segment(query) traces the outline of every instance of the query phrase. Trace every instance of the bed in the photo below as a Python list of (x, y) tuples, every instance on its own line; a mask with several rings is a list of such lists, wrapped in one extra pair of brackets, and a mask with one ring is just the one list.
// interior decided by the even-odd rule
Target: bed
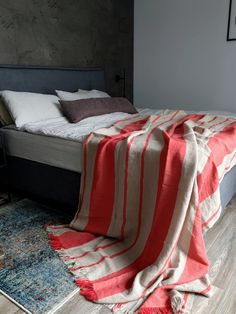
[[(11, 154), (11, 149), (9, 146), (9, 136), (6, 135), (6, 144), (8, 148), (9, 181), (11, 189), (19, 192), (23, 192), (23, 194), (57, 206), (65, 207), (69, 210), (75, 210), (78, 203), (78, 193), (80, 181), (80, 173), (64, 167), (60, 163), (50, 164), (39, 159), (29, 156), (25, 156), (24, 145), (18, 137), (17, 131), (15, 131), (16, 136), (13, 145), (17, 142), (18, 147), (23, 154)], [(9, 90), (55, 94), (55, 89), (70, 91), (74, 91), (79, 87), (83, 89), (94, 89), (105, 90), (104, 70), (98, 67), (92, 68), (35, 67), (27, 66), (0, 66), (0, 90)], [(78, 148), (68, 148), (70, 156), (71, 150), (75, 150), (78, 160), (77, 164), (80, 164), (80, 144)], [(34, 151), (34, 147), (31, 148), (29, 144), (25, 143), (31, 153)], [(70, 159), (62, 162), (70, 165), (71, 160)], [(48, 147), (52, 148), (50, 142), (54, 140), (50, 138)], [(52, 158), (58, 161), (58, 156), (53, 155)], [(5, 134), (9, 131), (1, 130)]]
[[(10, 186), (12, 190), (16, 190), (29, 197), (35, 198), (52, 205), (66, 209), (66, 211), (75, 211), (78, 205), (81, 167), (81, 157), (82, 141), (76, 141), (69, 139), (65, 139), (37, 134), (37, 135), (17, 130), (13, 125), (0, 130), (5, 134), (6, 144)], [(85, 89), (93, 89), (105, 90), (104, 72), (102, 68), (70, 68), (38, 67), (0, 66), (0, 90), (8, 90), (54, 94), (56, 89), (70, 91), (74, 91), (79, 87)], [(225, 207), (236, 192), (236, 166), (231, 171), (226, 174), (220, 186), (222, 206)]]

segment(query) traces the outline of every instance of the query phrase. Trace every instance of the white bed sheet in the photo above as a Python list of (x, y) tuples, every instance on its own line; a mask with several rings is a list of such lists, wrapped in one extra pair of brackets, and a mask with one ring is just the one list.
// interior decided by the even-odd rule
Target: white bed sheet
[[(130, 114), (118, 112), (109, 114), (86, 118), (78, 123), (69, 123), (67, 119), (64, 117), (31, 123), (25, 124), (24, 126), (24, 130), (30, 133), (61, 138), (74, 141), (81, 142), (86, 138), (89, 133), (97, 129), (110, 126), (117, 121), (125, 118), (131, 116)], [(156, 114), (162, 110), (155, 109), (147, 109), (139, 108), (138, 110), (140, 114), (148, 114), (152, 115)], [(206, 111), (200, 113), (207, 113), (211, 114), (218, 115), (232, 116), (232, 113), (223, 112), (215, 111)]]
[[(115, 122), (133, 115), (130, 114), (118, 112), (117, 113), (113, 113), (97, 116), (87, 118), (77, 123), (69, 123), (65, 117), (60, 118), (50, 119), (43, 121), (36, 122), (25, 124), (23, 130), (30, 133), (61, 138), (74, 141), (81, 142), (86, 138), (88, 134), (97, 129), (111, 126)], [(138, 111), (143, 114), (155, 114), (161, 110), (141, 109)]]

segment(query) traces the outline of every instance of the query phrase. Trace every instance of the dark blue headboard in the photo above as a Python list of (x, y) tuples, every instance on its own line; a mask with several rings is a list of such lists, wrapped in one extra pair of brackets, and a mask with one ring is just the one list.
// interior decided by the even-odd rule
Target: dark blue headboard
[(104, 91), (105, 89), (104, 70), (101, 68), (74, 68), (52, 67), (30, 66), (22, 66), (0, 65), (0, 90), (9, 90), (53, 94), (55, 93), (55, 89), (69, 91), (75, 91), (79, 88), (84, 89), (96, 89)]

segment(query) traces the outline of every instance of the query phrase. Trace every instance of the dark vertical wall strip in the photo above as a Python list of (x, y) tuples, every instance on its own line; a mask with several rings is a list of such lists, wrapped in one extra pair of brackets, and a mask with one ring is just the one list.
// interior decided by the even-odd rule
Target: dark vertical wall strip
[(123, 82), (115, 83), (115, 74), (121, 74), (125, 67), (127, 80), (126, 85), (126, 93), (128, 98), (132, 100), (133, 80), (133, 0), (17, 0), (0, 0), (0, 64), (44, 65), (67, 66), (104, 66), (106, 73), (106, 84), (108, 92), (115, 96), (122, 95)]

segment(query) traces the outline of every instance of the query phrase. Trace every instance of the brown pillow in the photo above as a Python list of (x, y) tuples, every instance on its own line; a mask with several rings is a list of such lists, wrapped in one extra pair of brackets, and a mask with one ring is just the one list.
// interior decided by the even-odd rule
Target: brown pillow
[(117, 112), (121, 112), (133, 114), (137, 113), (137, 111), (133, 105), (125, 98), (117, 97), (111, 98), (95, 98), (83, 99), (72, 101), (65, 101), (61, 100), (60, 102), (65, 115), (71, 123), (76, 123), (88, 117), (101, 115), (111, 113)]

